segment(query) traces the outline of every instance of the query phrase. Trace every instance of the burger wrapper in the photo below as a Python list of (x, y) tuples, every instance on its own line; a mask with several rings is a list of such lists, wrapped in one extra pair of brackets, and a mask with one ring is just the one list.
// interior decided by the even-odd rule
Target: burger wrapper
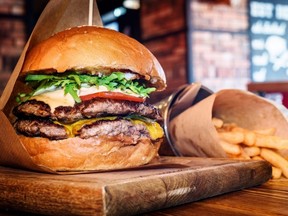
[[(212, 117), (217, 117), (222, 119), (228, 123), (235, 123), (241, 127), (252, 130), (259, 129), (275, 128), (276, 130), (275, 135), (284, 138), (288, 138), (288, 124), (287, 120), (283, 114), (274, 104), (263, 98), (247, 91), (227, 89), (213, 94), (183, 112), (172, 120), (169, 126), (169, 131), (170, 135), (173, 139), (173, 146), (184, 156), (217, 157), (227, 157), (225, 152), (219, 144), (219, 140), (217, 132), (212, 122)], [(284, 157), (288, 157), (288, 152), (284, 150), (279, 151)]]
[(0, 165), (28, 169), (42, 172), (55, 173), (59, 173), (46, 167), (40, 167), (33, 162), (25, 148), (20, 141), (11, 123), (14, 119), (11, 113), (12, 109), (16, 104), (15, 97), (17, 93), (25, 91), (25, 85), (21, 84), (17, 79), (21, 70), (25, 57), (27, 51), (36, 44), (56, 33), (71, 27), (87, 25), (102, 26), (102, 22), (97, 5), (95, 1), (83, 0), (50, 0), (38, 20), (29, 39), (24, 48), (15, 68), (14, 69), (0, 99)]

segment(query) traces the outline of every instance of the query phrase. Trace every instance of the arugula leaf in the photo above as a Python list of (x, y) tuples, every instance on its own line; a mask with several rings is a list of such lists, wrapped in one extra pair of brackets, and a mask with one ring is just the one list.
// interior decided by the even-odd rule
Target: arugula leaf
[(30, 81), (38, 81), (38, 82), (43, 80), (47, 80), (51, 79), (49, 80), (53, 79), (57, 79), (58, 77), (54, 75), (42, 75), (42, 74), (40, 75), (30, 74), (26, 76), (25, 80), (29, 82)]
[(25, 81), (33, 87), (34, 87), (34, 91), (29, 94), (24, 94), (18, 95), (17, 100), (22, 102), (27, 100), (31, 97), (35, 95), (40, 94), (46, 91), (50, 91), (57, 88), (63, 88), (65, 94), (70, 94), (77, 103), (82, 102), (77, 93), (77, 92), (84, 84), (92, 86), (105, 86), (109, 90), (121, 89), (123, 91), (129, 90), (141, 97), (148, 97), (150, 93), (156, 90), (156, 88), (150, 88), (146, 87), (144, 83), (141, 83), (134, 80), (127, 80), (124, 73), (120, 72), (115, 72), (111, 74), (99, 76), (76, 73), (65, 73), (58, 75), (53, 75), (31, 74), (27, 75)]
[(73, 84), (69, 84), (65, 86), (64, 91), (65, 94), (69, 93), (73, 98), (76, 101), (74, 102), (80, 103), (81, 101), (81, 100), (78, 95), (77, 92), (78, 88), (76, 84), (72, 83)]
[(79, 87), (81, 85), (81, 81), (78, 75), (72, 74), (67, 76), (69, 77), (67, 78), (71, 78), (74, 79), (74, 80), (77, 84)]

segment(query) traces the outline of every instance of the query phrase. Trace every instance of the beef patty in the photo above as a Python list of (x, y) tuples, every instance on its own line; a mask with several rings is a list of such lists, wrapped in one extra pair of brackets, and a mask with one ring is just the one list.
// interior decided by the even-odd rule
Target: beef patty
[[(132, 139), (132, 142), (136, 142), (139, 138), (149, 137), (149, 133), (146, 127), (142, 124), (134, 124), (128, 120), (118, 118), (114, 120), (99, 120), (93, 123), (85, 125), (81, 128), (76, 131), (76, 135), (84, 139), (89, 138), (95, 136), (104, 136), (108, 138), (111, 137), (114, 139), (122, 140), (127, 138)], [(63, 125), (56, 124), (51, 121), (42, 119), (20, 119), (15, 122), (14, 126), (17, 131), (27, 136), (34, 137), (39, 136), (48, 138), (52, 140), (56, 140), (65, 139), (70, 136), (69, 131), (65, 129)]]
[[(76, 104), (73, 107), (63, 106), (56, 107), (53, 114), (49, 105), (44, 102), (35, 100), (30, 100), (23, 103), (14, 108), (13, 112), (18, 118), (14, 125), (14, 126), (18, 132), (27, 136), (34, 137), (40, 136), (48, 138), (52, 140), (66, 139), (72, 136), (78, 136), (84, 139), (95, 136), (103, 136), (108, 137), (110, 136), (117, 139), (132, 139), (134, 142), (143, 137), (149, 137), (149, 133), (147, 127), (143, 124), (135, 124), (123, 116), (132, 115), (142, 116), (153, 119), (159, 122), (162, 118), (157, 108), (149, 104), (127, 101), (99, 98)], [(111, 116), (114, 118), (103, 119), (92, 121), (76, 129), (74, 128), (71, 132), (71, 126), (64, 126), (64, 124), (69, 125), (80, 120), (90, 119), (107, 116)]]
[(64, 139), (68, 138), (68, 134), (64, 126), (57, 124), (54, 123), (48, 120), (40, 119), (19, 119), (15, 122), (14, 126), (17, 131), (22, 134), (27, 135), (25, 136), (35, 137), (39, 136), (48, 138), (52, 140), (55, 140)]
[(159, 121), (163, 120), (158, 110), (153, 106), (149, 104), (126, 101), (98, 98), (100, 99), (94, 99), (77, 104), (73, 107), (63, 106), (56, 107), (53, 114), (49, 105), (41, 101), (30, 100), (21, 104), (14, 108), (13, 113), (18, 117), (26, 116), (31, 117), (50, 118), (55, 121), (58, 121), (64, 123), (72, 123), (77, 121), (81, 119), (97, 117), (108, 116), (114, 115), (119, 116), (134, 115), (132, 114), (143, 116)]

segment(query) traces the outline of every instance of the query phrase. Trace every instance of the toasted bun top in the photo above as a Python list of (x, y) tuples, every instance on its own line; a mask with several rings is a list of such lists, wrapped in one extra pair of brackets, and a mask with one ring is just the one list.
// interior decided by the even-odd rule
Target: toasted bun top
[(150, 51), (140, 43), (134, 39), (126, 35), (116, 31), (101, 27), (91, 26), (83, 26), (81, 27), (75, 27), (65, 30), (54, 35), (38, 44), (28, 51), (24, 64), (22, 68), (21, 75), (37, 71), (56, 71), (62, 73), (68, 70), (75, 70), (86, 71), (93, 74), (100, 72), (105, 73), (116, 71), (130, 71), (138, 74), (142, 77), (149, 81), (150, 84), (159, 90), (163, 90), (166, 86), (166, 80), (164, 72), (158, 61)]

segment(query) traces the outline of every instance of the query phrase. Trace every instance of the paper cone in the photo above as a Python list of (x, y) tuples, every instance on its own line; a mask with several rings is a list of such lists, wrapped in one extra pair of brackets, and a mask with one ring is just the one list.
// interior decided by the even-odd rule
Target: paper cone
[(188, 156), (211, 157), (226, 157), (226, 154), (223, 149), (219, 148), (218, 139), (217, 133), (211, 120), (212, 118), (212, 110), (214, 101), (216, 97), (216, 94), (212, 94), (212, 95), (201, 101), (195, 105), (186, 110), (173, 119), (170, 124), (169, 129), (169, 133), (172, 138), (174, 146), (177, 150), (182, 156)]
[(262, 129), (274, 127), (276, 131), (275, 135), (284, 138), (288, 138), (288, 122), (280, 110), (271, 103), (265, 99), (249, 92), (238, 90), (222, 90), (206, 98), (184, 112), (171, 121), (170, 130), (169, 129), (170, 134), (173, 138), (174, 146), (182, 155), (187, 156), (216, 157), (226, 157), (226, 154), (219, 144), (219, 140), (218, 135), (211, 121), (212, 117), (218, 117), (224, 120), (224, 122), (230, 123), (234, 122), (241, 127), (253, 130), (254, 129)]
[(21, 70), (25, 57), (27, 51), (36, 44), (56, 33), (71, 27), (87, 25), (102, 26), (102, 21), (99, 14), (97, 3), (91, 4), (92, 0), (50, 0), (41, 15), (28, 41), (25, 46), (16, 66), (8, 82), (0, 99), (0, 165), (18, 167), (39, 171), (55, 173), (55, 171), (34, 164), (26, 150), (19, 140), (17, 135), (11, 123), (13, 121), (13, 117), (11, 114), (12, 107), (16, 104), (15, 97), (18, 87), (23, 90), (24, 86), (17, 82), (17, 79)]
[(181, 156), (182, 154), (175, 147), (172, 134), (170, 134), (171, 121), (177, 116), (182, 113), (190, 107), (195, 105), (200, 101), (212, 94), (212, 91), (199, 83), (191, 83), (190, 85), (186, 85), (182, 86), (174, 92), (171, 95), (155, 104), (153, 105), (160, 110), (164, 120), (163, 124), (164, 124), (165, 139), (163, 143), (160, 148), (159, 153), (160, 155), (173, 156), (171, 155)]
[(287, 120), (283, 114), (274, 104), (262, 97), (260, 97), (252, 93), (246, 91), (234, 90), (222, 90), (217, 93), (217, 97), (213, 105), (213, 116), (221, 118), (226, 122), (234, 122), (241, 127), (253, 130), (256, 129), (265, 129), (273, 127), (276, 129), (275, 135), (285, 138), (288, 138), (288, 124)]

